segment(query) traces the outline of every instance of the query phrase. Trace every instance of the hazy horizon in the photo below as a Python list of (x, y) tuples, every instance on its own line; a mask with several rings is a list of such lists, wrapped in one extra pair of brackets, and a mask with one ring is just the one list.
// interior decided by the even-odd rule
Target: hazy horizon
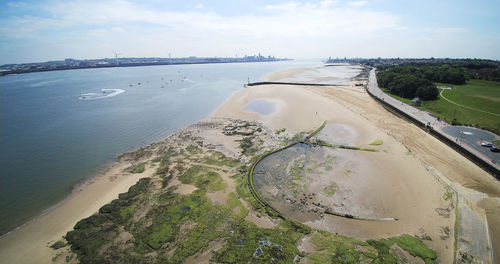
[(0, 64), (43, 62), (68, 58), (81, 59), (114, 58), (112, 51), (119, 52), (121, 57), (239, 57), (261, 53), (267, 55), (297, 59), (338, 57), (393, 58), (465, 58), (500, 59), (500, 52), (496, 47), (500, 46), (500, 18), (497, 14), (500, 9), (500, 1), (481, 1), (471, 4), (467, 1), (403, 1), (393, 2), (385, 0), (348, 1), (334, 0), (312, 1), (185, 1), (181, 2), (169, 0), (130, 1), (124, 0), (102, 1), (74, 1), (45, 0), (41, 1), (13, 1), (0, 3)]

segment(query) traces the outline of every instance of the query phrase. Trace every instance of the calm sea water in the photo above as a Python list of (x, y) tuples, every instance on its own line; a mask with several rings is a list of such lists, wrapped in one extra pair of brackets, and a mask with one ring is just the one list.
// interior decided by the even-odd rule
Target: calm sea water
[[(288, 68), (320, 66), (320, 61), (289, 61), (285, 62), (189, 65), (140, 67), (59, 71), (5, 76), (0, 79), (0, 235), (36, 216), (68, 195), (74, 185), (94, 175), (120, 154), (162, 139), (177, 130), (206, 117), (221, 103), (248, 81), (257, 81), (267, 73)], [(103, 89), (110, 89), (105, 94), (120, 89), (125, 91), (101, 99), (81, 100), (80, 96), (87, 94), (97, 96)]]

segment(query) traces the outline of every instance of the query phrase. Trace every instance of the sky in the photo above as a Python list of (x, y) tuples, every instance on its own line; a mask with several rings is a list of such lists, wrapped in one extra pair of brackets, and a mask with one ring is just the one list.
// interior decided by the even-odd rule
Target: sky
[(400, 1), (378, 0), (266, 1), (234, 0), (211, 1), (175, 0), (103, 0), (73, 1), (69, 0), (7, 1), (0, 0), (0, 64), (39, 62), (69, 58), (80, 59), (109, 58), (114, 57), (113, 51), (118, 52), (120, 57), (181, 57), (189, 56), (206, 57), (231, 57), (258, 54), (298, 59), (339, 57), (464, 58), (500, 59), (500, 0), (424, 0)]

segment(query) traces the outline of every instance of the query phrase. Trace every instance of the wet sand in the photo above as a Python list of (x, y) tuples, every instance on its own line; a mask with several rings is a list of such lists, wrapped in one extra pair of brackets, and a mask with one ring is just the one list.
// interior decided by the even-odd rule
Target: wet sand
[[(378, 153), (368, 153), (369, 164), (362, 164), (359, 171), (366, 174), (370, 174), (380, 179), (364, 187), (367, 192), (372, 192), (377, 194), (362, 195), (355, 199), (371, 199), (376, 198), (373, 207), (380, 211), (401, 219), (397, 222), (357, 222), (328, 215), (323, 220), (308, 222), (311, 226), (363, 239), (385, 237), (399, 234), (422, 235), (430, 236), (433, 240), (424, 242), (439, 252), (439, 257), (443, 263), (451, 263), (453, 259), (453, 233), (455, 216), (449, 201), (442, 199), (446, 188), (425, 168), (429, 166), (434, 167), (452, 182), (497, 197), (500, 193), (500, 184), (491, 176), (450, 148), (419, 128), (390, 113), (375, 101), (361, 88), (352, 82), (345, 86), (326, 87), (271, 85), (250, 87), (236, 93), (214, 112), (214, 116), (260, 121), (273, 130), (285, 128), (290, 132), (295, 133), (316, 128), (325, 120), (330, 124), (341, 124), (353, 129), (357, 134), (356, 145), (360, 147), (371, 147), (367, 144), (379, 138), (385, 143), (379, 147), (385, 151)], [(285, 103), (280, 109), (267, 116), (242, 110), (248, 102), (259, 99), (281, 100)], [(268, 74), (267, 80), (278, 81), (304, 71), (300, 69)], [(498, 219), (493, 206), (487, 203), (481, 205), (490, 208), (488, 218), (494, 217)], [(499, 238), (493, 233), (494, 246)], [(450, 229), (449, 236), (444, 233), (446, 228)], [(446, 208), (450, 209), (447, 216)]]

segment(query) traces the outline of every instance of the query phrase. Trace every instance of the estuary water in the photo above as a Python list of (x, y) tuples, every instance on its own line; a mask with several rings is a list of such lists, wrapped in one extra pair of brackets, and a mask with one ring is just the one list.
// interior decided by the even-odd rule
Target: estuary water
[(97, 174), (120, 154), (157, 141), (190, 124), (207, 117), (220, 104), (247, 82), (259, 81), (261, 76), (274, 71), (292, 68), (321, 66), (321, 61), (292, 61), (257, 63), (211, 64), (92, 69), (33, 73), (0, 77), (0, 234), (3, 234), (36, 216), (68, 195), (74, 185)]

